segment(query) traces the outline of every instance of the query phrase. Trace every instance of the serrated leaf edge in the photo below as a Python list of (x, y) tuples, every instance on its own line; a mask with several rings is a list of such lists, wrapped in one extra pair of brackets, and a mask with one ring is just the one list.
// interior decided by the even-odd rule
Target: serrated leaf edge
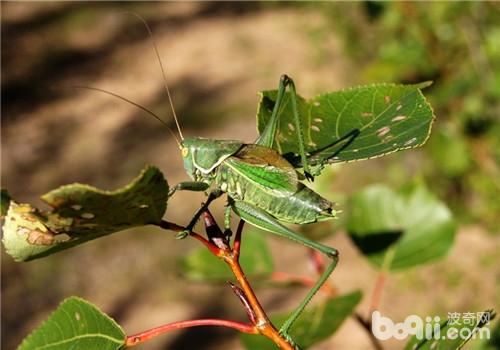
[[(23, 340), (16, 350), (20, 350), (29, 341), (40, 328), (47, 324), (49, 321), (59, 309), (69, 302), (74, 301), (80, 302), (96, 310), (115, 326), (120, 331), (123, 336), (123, 340), (119, 340), (105, 335), (97, 335), (97, 336), (108, 339), (122, 346), (125, 344), (126, 335), (121, 326), (112, 318), (101, 310), (95, 305), (82, 298), (74, 296), (72, 296), (63, 300), (54, 311), (52, 311), (46, 319), (35, 329), (30, 332)], [(45, 345), (41, 347), (37, 347), (36, 350), (44, 349)], [(80, 337), (74, 337), (70, 339), (82, 338)], [(53, 345), (57, 343), (53, 343), (49, 345)]]
[[(414, 84), (379, 83), (375, 83), (355, 86), (320, 94), (310, 99), (306, 99), (299, 95), (298, 96), (304, 99), (309, 105), (316, 99), (321, 98), (333, 93), (350, 92), (356, 90), (378, 87), (415, 87), (423, 100), (430, 109), (432, 116), (427, 134), (423, 141), (417, 144), (411, 145), (404, 147), (397, 148), (393, 150), (370, 157), (354, 159), (352, 160), (345, 160), (334, 162), (337, 163), (349, 163), (378, 158), (384, 156), (404, 150), (412, 149), (420, 147), (426, 143), (430, 136), (436, 119), (436, 116), (433, 108), (421, 90), (433, 84), (432, 80)], [(262, 103), (264, 94), (267, 93), (277, 91), (275, 90), (263, 90), (258, 92), (259, 100), (256, 113), (257, 125), (257, 133), (260, 134), (258, 129), (259, 127), (259, 113)]]

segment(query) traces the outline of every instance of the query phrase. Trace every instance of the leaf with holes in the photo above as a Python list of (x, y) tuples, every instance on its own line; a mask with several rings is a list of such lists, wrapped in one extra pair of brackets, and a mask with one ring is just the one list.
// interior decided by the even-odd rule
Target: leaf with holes
[(449, 209), (421, 184), (412, 184), (396, 192), (388, 187), (381, 185), (373, 185), (362, 190), (353, 195), (350, 200), (347, 221), (347, 229), (353, 241), (374, 265), (392, 270), (402, 269), (421, 264), (437, 259), (445, 255), (452, 245), (456, 228), (452, 215)]
[[(332, 335), (340, 326), (343, 322), (353, 311), (356, 306), (360, 301), (362, 296), (361, 292), (357, 291), (349, 294), (330, 299), (323, 303), (303, 312), (300, 317), (292, 327), (290, 334), (294, 341), (298, 343), (302, 349), (307, 349), (316, 343), (326, 339)], [(276, 350), (276, 345), (266, 338), (258, 335), (241, 334), (240, 336), (244, 345), (247, 350)], [(271, 318), (273, 324), (280, 325), (288, 318), (289, 314), (281, 314)]]
[(54, 253), (115, 232), (133, 227), (157, 223), (161, 220), (165, 212), (168, 194), (168, 185), (161, 172), (156, 167), (146, 167), (139, 176), (128, 185), (116, 191), (106, 191), (82, 184), (75, 184), (63, 186), (44, 195), (42, 199), (54, 208), (49, 212), (42, 212), (28, 204), (20, 204), (11, 200), (3, 228), (3, 243), (7, 253), (17, 261), (26, 261), (49, 255)]
[(71, 349), (80, 350), (117, 350), (123, 347), (125, 342), (126, 336), (122, 329), (116, 322), (93, 305), (82, 299), (76, 297), (72, 297), (63, 301), (60, 305), (39, 328), (33, 331), (20, 345), (16, 350), (35, 350), (39, 349), (56, 350), (66, 350)]
[[(195, 280), (202, 280), (225, 281), (235, 277), (225, 263), (216, 257), (209, 251), (203, 247), (195, 250), (181, 259), (181, 268), (183, 273), (187, 278)], [(240, 262), (244, 271), (247, 276), (258, 277), (265, 277), (270, 275), (274, 269), (274, 265), (271, 253), (263, 235), (258, 232), (250, 231), (246, 231), (243, 237), (243, 244), (240, 257)]]
[[(308, 158), (315, 175), (319, 174), (324, 164), (367, 159), (422, 145), (428, 138), (434, 118), (433, 111), (420, 90), (427, 87), (430, 83), (412, 85), (380, 84), (353, 88), (321, 95), (309, 100), (299, 97), (297, 103), (305, 140), (305, 150), (309, 154)], [(275, 140), (275, 148), (282, 154), (296, 167), (301, 167), (297, 133), (296, 133), (289, 92), (284, 97), (282, 108), (278, 111), (279, 125)], [(258, 132), (262, 133), (270, 119), (278, 91), (262, 91), (257, 114)]]

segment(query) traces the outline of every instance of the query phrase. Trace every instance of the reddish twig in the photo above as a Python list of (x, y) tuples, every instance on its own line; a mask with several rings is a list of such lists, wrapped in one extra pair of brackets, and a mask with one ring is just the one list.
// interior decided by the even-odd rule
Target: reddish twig
[(379, 272), (379, 273), (375, 282), (373, 291), (371, 297), (370, 307), (369, 311), (368, 318), (370, 318), (373, 312), (378, 309), (380, 304), (382, 293), (386, 280), (386, 275), (383, 271)]
[[(201, 235), (197, 233), (191, 231), (188, 235), (194, 238), (200, 242), (211, 251), (214, 255), (219, 256), (221, 256), (222, 252), (222, 249), (218, 247), (213, 243), (208, 240)], [(156, 224), (158, 226), (164, 229), (169, 230), (176, 232), (182, 232), (185, 228), (179, 225), (163, 220), (160, 223)]]
[(239, 287), (230, 282), (227, 282), (231, 285), (230, 286), (235, 294), (239, 299), (243, 306), (250, 320), (254, 325), (258, 323), (258, 320), (252, 308), (252, 306), (246, 296), (243, 290)]
[(369, 320), (365, 320), (359, 313), (355, 313), (353, 316), (356, 320), (366, 332), (368, 335), (371, 342), (373, 346), (376, 350), (384, 350), (382, 345), (379, 339), (376, 338), (371, 329), (372, 324), (371, 323), (371, 319)]
[[(239, 284), (239, 287), (233, 285), (232, 288), (240, 300), (244, 305), (247, 313), (253, 325), (245, 324), (227, 320), (195, 320), (179, 322), (162, 326), (128, 337), (127, 336), (126, 346), (132, 346), (145, 341), (174, 329), (197, 326), (208, 325), (226, 326), (240, 331), (245, 333), (258, 334), (264, 335), (270, 339), (282, 350), (295, 350), (295, 346), (287, 339), (281, 336), (278, 331), (270, 321), (257, 298), (241, 267), (239, 260), (241, 245), (241, 238), (244, 225), (244, 221), (240, 220), (233, 244), (233, 248), (226, 247), (226, 242), (221, 243), (214, 240), (214, 237), (218, 238), (221, 231), (209, 211), (204, 214), (204, 221), (208, 230), (209, 240), (194, 232), (190, 232), (189, 235), (196, 239), (209, 249), (214, 255), (225, 261), (231, 269), (235, 277)], [(182, 232), (185, 228), (176, 224), (166, 221), (161, 221), (158, 225), (159, 227), (177, 232)]]
[(310, 259), (317, 274), (320, 275), (324, 272), (325, 267), (325, 263), (323, 257), (323, 255), (318, 251), (311, 248), (308, 249)]
[(244, 333), (253, 334), (257, 334), (259, 333), (256, 327), (251, 324), (246, 324), (238, 322), (218, 319), (200, 319), (198, 320), (192, 320), (169, 323), (134, 335), (128, 336), (125, 342), (125, 347), (131, 347), (149, 340), (155, 337), (166, 333), (170, 331), (184, 328), (202, 326), (222, 326), (232, 328)]

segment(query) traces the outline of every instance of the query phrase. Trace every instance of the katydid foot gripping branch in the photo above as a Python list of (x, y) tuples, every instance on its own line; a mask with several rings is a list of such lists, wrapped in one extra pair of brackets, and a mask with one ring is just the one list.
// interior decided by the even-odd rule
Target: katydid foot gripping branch
[[(177, 238), (194, 237), (229, 265), (239, 285), (230, 286), (242, 302), (251, 322), (247, 324), (233, 321), (212, 319), (185, 321), (162, 326), (128, 338), (115, 322), (81, 299), (69, 299), (38, 329), (25, 339), (18, 349), (25, 350), (48, 346), (52, 349), (83, 348), (90, 350), (121, 349), (143, 342), (159, 334), (179, 328), (204, 325), (217, 325), (233, 328), (241, 332), (266, 336), (283, 350), (309, 346), (308, 341), (293, 338), (290, 333), (309, 302), (325, 283), (339, 261), (336, 250), (308, 238), (288, 228), (284, 222), (303, 225), (334, 219), (336, 215), (334, 204), (309, 188), (306, 183), (313, 180), (329, 164), (368, 159), (422, 145), (429, 136), (434, 115), (420, 90), (430, 84), (407, 85), (383, 84), (359, 87), (320, 95), (308, 101), (296, 94), (294, 83), (288, 76), (281, 76), (278, 91), (262, 91), (257, 113), (259, 136), (253, 144), (230, 140), (212, 140), (200, 138), (184, 138), (179, 128), (179, 145), (186, 170), (192, 181), (180, 183), (171, 189), (159, 169), (149, 167), (129, 185), (117, 191), (103, 191), (86, 185), (74, 184), (61, 187), (41, 196), (53, 209), (48, 212), (39, 211), (28, 204), (17, 204), (4, 191), (2, 197), (2, 211), (6, 213), (3, 242), (6, 250), (16, 261), (33, 260), (127, 228), (148, 225), (156, 225), (177, 232)], [(267, 316), (252, 290), (238, 261), (243, 222), (299, 243), (324, 255), (329, 261), (321, 270), (319, 278), (293, 312), (277, 326)], [(208, 199), (185, 226), (163, 221), (169, 198), (184, 190), (206, 192)], [(223, 231), (219, 229), (207, 211), (211, 202), (225, 193), (228, 201)], [(192, 230), (202, 214), (207, 222), (208, 240)], [(231, 210), (242, 219), (231, 248)], [(76, 322), (80, 327), (69, 327)]]

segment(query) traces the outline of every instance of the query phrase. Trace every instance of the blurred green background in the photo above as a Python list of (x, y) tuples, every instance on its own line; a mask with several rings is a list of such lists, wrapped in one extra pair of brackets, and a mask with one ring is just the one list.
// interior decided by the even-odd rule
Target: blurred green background
[[(136, 11), (150, 23), (165, 63), (173, 98), (185, 135), (253, 141), (256, 137), (255, 116), (259, 90), (276, 88), (279, 76), (285, 72), (294, 78), (299, 93), (305, 97), (354, 85), (381, 82), (411, 83), (431, 80), (435, 83), (424, 91), (438, 115), (430, 140), (423, 148), (363, 162), (338, 166), (321, 178), (318, 185), (329, 199), (342, 203), (361, 186), (382, 182), (396, 188), (415, 178), (423, 182), (451, 208), (460, 226), (450, 255), (438, 263), (392, 275), (382, 296), (381, 311), (397, 321), (412, 313), (427, 315), (483, 310), (488, 307), (500, 307), (499, 213), (500, 209), (500, 5), (494, 2), (378, 3), (266, 3), (170, 2), (166, 3), (2, 2), (2, 184), (18, 200), (44, 206), (36, 197), (64, 183), (81, 182), (112, 189), (127, 183), (148, 162), (159, 166), (172, 184), (186, 179), (178, 149), (165, 128), (135, 108), (107, 95), (71, 88), (80, 85), (103, 88), (130, 98), (154, 110), (172, 124), (157, 60), (143, 25), (125, 11)], [(66, 296), (79, 295), (94, 303), (117, 319), (130, 334), (170, 321), (199, 317), (223, 317), (245, 319), (238, 302), (225, 285), (193, 283), (180, 277), (178, 259), (196, 246), (188, 240), (177, 241), (164, 232), (148, 227), (111, 236), (39, 261), (18, 265), (2, 252), (2, 348), (11, 349)], [(325, 241), (341, 251), (342, 261), (332, 280), (343, 293), (359, 288), (369, 295), (377, 274), (341, 230)], [(241, 349), (233, 331), (207, 328), (175, 332), (145, 345), (143, 349)], [(305, 251), (291, 243), (269, 238), (279, 269), (311, 274)], [(347, 321), (333, 338), (314, 349), (369, 349), (369, 341), (353, 320)], [(288, 308), (299, 300), (304, 290), (261, 289), (258, 294), (270, 311)], [(186, 193), (169, 203), (167, 218), (184, 224), (204, 197)], [(401, 349), (402, 342), (387, 342), (387, 349)], [(365, 313), (369, 303), (365, 300), (358, 309)]]

